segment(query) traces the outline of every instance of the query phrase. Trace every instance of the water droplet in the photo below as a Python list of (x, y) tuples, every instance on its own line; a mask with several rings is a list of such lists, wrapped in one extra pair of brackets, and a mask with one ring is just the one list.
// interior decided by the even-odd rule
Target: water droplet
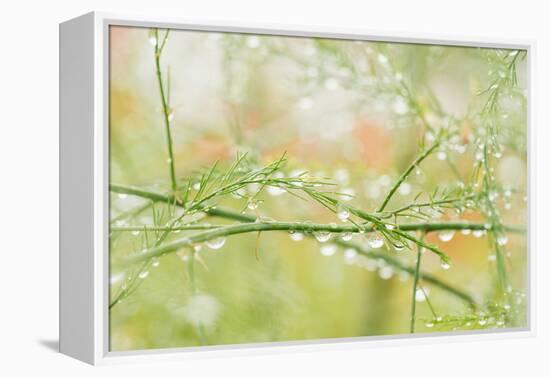
[(442, 269), (446, 270), (450, 269), (451, 265), (447, 262), (445, 260), (441, 260), (440, 265)]
[(155, 35), (153, 34), (151, 35), (150, 35), (148, 39), (149, 43), (153, 46), (156, 46), (157, 44), (157, 39)]
[(166, 161), (167, 164), (171, 164), (172, 163), (172, 159), (171, 158), (167, 158)]
[(331, 237), (331, 233), (329, 232), (325, 232), (321, 231), (319, 232), (315, 232), (314, 235), (316, 239), (320, 242), (327, 242)]
[(193, 246), (193, 250), (197, 253), (201, 251), (202, 247), (202, 244), (194, 244)]
[(343, 207), (339, 207), (337, 210), (337, 215), (338, 219), (342, 221), (342, 222), (346, 222), (349, 218), (350, 217), (350, 213), (347, 209)]
[(396, 227), (392, 224), (387, 224), (386, 223), (385, 228), (389, 230), (394, 230), (395, 228)]
[(290, 236), (291, 240), (296, 241), (300, 241), (304, 239), (304, 234), (300, 232), (290, 231)]
[(247, 205), (247, 208), (250, 210), (256, 210), (258, 207), (258, 202), (256, 201), (249, 201)]
[(472, 233), (474, 237), (479, 238), (483, 237), (485, 233), (485, 231), (483, 230), (474, 230)]
[(352, 264), (355, 260), (357, 256), (357, 252), (356, 250), (351, 248), (348, 248), (344, 250), (344, 259), (346, 264)]
[(349, 182), (349, 172), (345, 169), (338, 169), (334, 171), (333, 178), (339, 183), (343, 185), (348, 184)]
[(159, 258), (155, 257), (152, 260), (152, 266), (154, 267), (158, 267), (160, 263), (160, 262)]
[(397, 115), (401, 115), (405, 114), (409, 111), (408, 105), (404, 98), (400, 96), (398, 96), (395, 100), (393, 104), (393, 110)]
[(267, 186), (267, 192), (272, 196), (279, 196), (285, 193), (286, 191), (285, 189), (277, 186), (273, 186), (269, 185), (271, 186)]
[(223, 308), (221, 303), (214, 297), (209, 295), (199, 294), (190, 297), (184, 307), (178, 306), (175, 310), (178, 316), (183, 316), (184, 319), (192, 325), (198, 328), (202, 328), (206, 331), (209, 332), (216, 323)]
[(260, 41), (258, 37), (256, 36), (249, 36), (246, 41), (246, 45), (250, 48), (254, 49), (259, 47), (260, 45)]
[(246, 196), (246, 190), (242, 187), (236, 190), (231, 193), (232, 197), (236, 198), (237, 199), (244, 198), (242, 197)]
[(312, 108), (313, 104), (313, 100), (309, 97), (304, 97), (300, 99), (298, 103), (298, 107), (303, 110), (308, 110)]
[(343, 241), (349, 241), (351, 240), (353, 236), (351, 232), (345, 232), (340, 235), (342, 236), (340, 236)]
[(481, 318), (478, 320), (478, 324), (481, 326), (483, 326), (487, 324), (487, 319), (485, 318)]
[(119, 199), (123, 199), (122, 200), (127, 198), (129, 196), (125, 193), (120, 193), (117, 195)]
[(383, 237), (379, 234), (375, 232), (368, 234), (367, 237), (367, 242), (370, 247), (374, 249), (376, 249), (380, 248), (384, 245), (384, 241)]
[(134, 236), (138, 236), (140, 233), (140, 231), (138, 230), (134, 230), (130, 233)]
[(343, 201), (348, 201), (352, 200), (355, 195), (355, 190), (352, 188), (345, 188), (339, 191), (342, 194), (340, 199)]
[(379, 63), (384, 64), (388, 63), (388, 59), (386, 55), (382, 54), (378, 54), (378, 55), (377, 59)]
[(475, 155), (475, 159), (478, 161), (483, 161), (484, 159), (484, 153), (481, 151), (477, 151)]
[(410, 194), (412, 190), (412, 186), (409, 183), (405, 182), (401, 184), (398, 189), (398, 193), (403, 196), (406, 196)]
[(461, 234), (466, 235), (472, 234), (470, 233), (472, 232), (471, 229), (462, 229), (461, 232)]
[(325, 80), (324, 85), (326, 89), (331, 90), (335, 90), (339, 88), (339, 84), (340, 85), (338, 80), (334, 78), (329, 78)]
[(395, 244), (397, 245), (393, 245), (393, 247), (396, 252), (400, 252), (404, 250), (406, 246), (405, 244)]
[(149, 275), (149, 271), (147, 270), (143, 270), (145, 271), (141, 271), (138, 275), (138, 276), (140, 279), (144, 279)]
[(173, 111), (170, 110), (167, 117), (168, 121), (168, 122), (172, 123), (173, 122), (175, 117)]
[(320, 253), (324, 256), (331, 256), (335, 254), (337, 250), (337, 249), (336, 245), (330, 244), (326, 245), (323, 245), (320, 249)]
[(216, 250), (222, 248), (225, 243), (226, 239), (225, 237), (221, 237), (213, 239), (207, 241), (206, 243), (209, 248)]
[(432, 321), (429, 321), (425, 322), (425, 327), (429, 328), (433, 328), (434, 326), (434, 322)]
[(393, 277), (394, 273), (393, 268), (390, 266), (385, 266), (381, 268), (380, 268), (378, 272), (379, 277), (384, 280), (387, 280)]
[(507, 244), (508, 240), (508, 238), (506, 234), (499, 234), (496, 239), (498, 245), (503, 246)]
[(491, 262), (495, 262), (496, 260), (496, 256), (495, 254), (492, 254), (488, 255), (488, 261)]
[(439, 151), (436, 156), (438, 157), (436, 158), (442, 161), (446, 160), (447, 158), (447, 153), (444, 151)]
[(454, 237), (455, 231), (453, 230), (446, 230), (438, 233), (438, 238), (443, 242), (449, 242)]
[(424, 290), (420, 288), (418, 288), (415, 293), (415, 300), (418, 302), (424, 302), (426, 299), (426, 294)]

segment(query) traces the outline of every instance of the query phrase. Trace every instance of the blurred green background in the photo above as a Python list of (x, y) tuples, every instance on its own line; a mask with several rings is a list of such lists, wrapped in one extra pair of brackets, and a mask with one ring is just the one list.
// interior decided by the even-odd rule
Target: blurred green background
[[(262, 166), (287, 153), (286, 175), (302, 171), (333, 179), (341, 190), (354, 196), (350, 203), (369, 212), (377, 209), (392, 184), (416, 156), (424, 127), (402, 93), (398, 82), (406, 82), (428, 122), (438, 129), (452, 123), (459, 126), (465, 151), (449, 150), (444, 159), (432, 156), (408, 179), (391, 202), (391, 208), (410, 203), (418, 193), (469, 182), (475, 159), (472, 145), (480, 122), (477, 116), (486, 99), (476, 93), (488, 87), (499, 66), (498, 57), (508, 52), (471, 48), (181, 31), (171, 31), (160, 62), (169, 89), (176, 174), (181, 180), (218, 161), (222, 170), (230, 165), (238, 152), (246, 152), (252, 161)], [(293, 241), (286, 232), (265, 232), (260, 237), (259, 260), (255, 257), (256, 233), (230, 237), (219, 251), (203, 247), (199, 252), (201, 263), (194, 263), (196, 295), (191, 288), (188, 256), (174, 253), (161, 258), (158, 266), (151, 268), (137, 290), (110, 310), (111, 351), (351, 337), (408, 333), (413, 278), (377, 262), (354, 259), (340, 250), (329, 256), (320, 254), (320, 244), (313, 239)], [(110, 182), (169, 191), (166, 139), (149, 29), (111, 26), (110, 35)], [(504, 224), (526, 225), (527, 206), (524, 197), (526, 188), (525, 65), (518, 65), (518, 90), (506, 96), (497, 121), (502, 130), (503, 156), (495, 162), (494, 174), (503, 186), (515, 190), (513, 195), (498, 201)], [(442, 270), (439, 259), (430, 253), (424, 253), (422, 269), (471, 294), (479, 302), (490, 300), (495, 280), (494, 263), (487, 238), (458, 233), (447, 243), (432, 233), (427, 240), (440, 246), (453, 260), (452, 269)], [(339, 222), (335, 215), (318, 204), (297, 199), (287, 193), (280, 195), (261, 194), (259, 209), (247, 213), (288, 221)], [(525, 291), (527, 248), (523, 235), (509, 235), (505, 260), (515, 291)], [(437, 315), (460, 314), (468, 311), (464, 303), (438, 288), (423, 284)], [(141, 250), (144, 234), (112, 234), (110, 252), (113, 257)], [(132, 196), (111, 194), (111, 218), (146, 203)], [(115, 225), (146, 225), (152, 222), (150, 209)], [(127, 271), (111, 270), (112, 296), (126, 283)], [(443, 219), (483, 220), (477, 210), (444, 214)], [(228, 196), (219, 205), (241, 211), (246, 205), (246, 200)], [(425, 299), (418, 297), (417, 318), (433, 317)], [(397, 257), (413, 266), (415, 254), (406, 250)], [(441, 331), (418, 322), (417, 332)], [(175, 232), (169, 239), (183, 236)]]

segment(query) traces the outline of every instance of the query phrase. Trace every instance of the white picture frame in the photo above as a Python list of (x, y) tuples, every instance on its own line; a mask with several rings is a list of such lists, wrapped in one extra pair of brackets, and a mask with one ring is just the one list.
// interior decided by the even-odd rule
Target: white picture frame
[[(295, 351), (414, 344), (534, 336), (535, 330), (533, 283), (535, 279), (533, 266), (536, 258), (532, 234), (534, 214), (532, 203), (535, 197), (533, 178), (533, 103), (530, 99), (533, 92), (533, 58), (535, 47), (534, 41), (491, 40), (408, 33), (404, 34), (342, 29), (334, 30), (278, 25), (243, 25), (235, 23), (198, 22), (168, 18), (144, 17), (93, 12), (60, 24), (60, 352), (91, 364), (106, 364), (135, 361), (176, 359)], [(528, 171), (529, 203), (528, 245), (529, 250), (528, 325), (521, 329), (475, 332), (458, 335), (453, 334), (381, 336), (317, 341), (307, 341), (193, 348), (122, 352), (110, 352), (108, 345), (108, 211), (108, 30), (110, 25), (169, 28), (188, 30), (230, 32), (343, 39), (500, 48), (527, 49), (528, 83), (528, 139), (529, 161)]]

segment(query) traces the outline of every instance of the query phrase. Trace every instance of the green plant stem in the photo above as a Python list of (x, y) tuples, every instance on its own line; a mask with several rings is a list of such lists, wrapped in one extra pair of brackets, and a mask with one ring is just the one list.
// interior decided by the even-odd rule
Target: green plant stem
[(447, 204), (452, 204), (458, 202), (475, 199), (477, 195), (473, 194), (467, 196), (440, 200), (432, 201), (431, 202), (415, 203), (404, 206), (386, 213), (388, 214), (382, 217), (391, 217), (413, 208), (431, 207), (436, 206), (443, 206)]
[(170, 113), (170, 109), (165, 91), (160, 64), (161, 53), (167, 38), (168, 32), (167, 30), (164, 40), (159, 48), (159, 40), (158, 29), (155, 29), (155, 35), (157, 43), (155, 45), (155, 57), (156, 75), (159, 87), (163, 113), (167, 143), (169, 163), (170, 177), (172, 192), (176, 194), (177, 188), (177, 184), (175, 170), (175, 164), (173, 150), (173, 143), (170, 126), (170, 121), (169, 117)]
[[(477, 230), (486, 230), (486, 224), (463, 222), (443, 222), (439, 223), (426, 223), (404, 224), (397, 228), (404, 231), (411, 231), (420, 230), (428, 232), (443, 230), (460, 230), (464, 229)], [(176, 202), (174, 195), (167, 195), (160, 193), (131, 186), (116, 184), (109, 184), (110, 191), (120, 193), (136, 196), (156, 202), (160, 202), (168, 204), (174, 204), (178, 206), (183, 207), (181, 203)], [(211, 216), (234, 220), (242, 222), (255, 222), (257, 217), (236, 212), (218, 207), (211, 207), (207, 208), (198, 208)], [(509, 232), (520, 233), (524, 232), (524, 228), (511, 226), (505, 226), (504, 229)], [(341, 226), (341, 232), (349, 231), (348, 228), (353, 226)], [(366, 231), (373, 229), (365, 228), (361, 228)], [(142, 227), (133, 230), (144, 230)], [(175, 226), (173, 229), (179, 230)], [(118, 227), (112, 227), (113, 230)]]
[[(257, 231), (279, 231), (284, 230), (306, 232), (313, 232), (320, 231), (334, 233), (343, 233), (348, 232), (352, 233), (373, 232), (377, 230), (354, 225), (340, 225), (317, 223), (267, 221), (255, 223), (263, 229), (254, 229), (238, 232), (243, 233)], [(486, 223), (458, 222), (442, 222), (440, 223), (412, 223), (399, 225), (394, 229), (404, 231), (419, 231), (430, 232), (448, 230), (486, 230)], [(195, 224), (167, 227), (169, 226), (111, 226), (110, 230), (114, 232), (147, 231), (174, 231), (197, 230), (227, 229), (240, 224), (233, 225), (211, 224), (200, 224)], [(514, 227), (508, 227), (507, 230), (514, 233), (520, 233), (522, 228)], [(220, 216), (221, 211), (209, 211), (210, 216), (225, 217), (224, 215)], [(246, 219), (246, 222), (251, 222), (251, 217), (246, 215), (242, 215), (241, 219)], [(227, 210), (223, 213), (229, 213)]]
[[(184, 237), (159, 247), (155, 247), (138, 254), (133, 255), (124, 260), (123, 263), (131, 264), (163, 255), (197, 243), (205, 242), (211, 239), (249, 232), (272, 230), (288, 230), (301, 231), (305, 232), (312, 229), (320, 231), (334, 230), (331, 225), (321, 224), (285, 223), (263, 223), (251, 222), (240, 224), (227, 226), (217, 229), (212, 230), (188, 237)], [(345, 248), (353, 248), (360, 254), (372, 259), (382, 259), (388, 264), (400, 270), (407, 272), (414, 275), (415, 269), (402, 263), (387, 253), (370, 250), (356, 243), (335, 239), (334, 243)], [(471, 306), (476, 306), (475, 302), (471, 296), (451, 286), (428, 274), (419, 273), (423, 280), (449, 292), (465, 301)], [(340, 229), (340, 232), (344, 232), (349, 229)]]
[(417, 256), (415, 268), (414, 273), (414, 277), (412, 294), (411, 303), (411, 310), (410, 329), (410, 333), (414, 333), (415, 329), (416, 315), (416, 295), (418, 283), (420, 276), (421, 257), (423, 248), (420, 246), (418, 246), (417, 251)]
[(391, 189), (385, 198), (383, 202), (377, 211), (378, 213), (383, 212), (392, 197), (400, 186), (415, 168), (437, 148), (439, 147), (439, 143), (435, 142), (432, 146), (419, 155), (405, 171)]
[[(407, 266), (389, 254), (368, 250), (361, 245), (336, 239), (333, 242), (343, 247), (350, 247), (369, 258), (382, 259), (388, 264), (398, 269), (414, 275), (414, 268)], [(405, 230), (422, 230), (427, 232), (441, 230), (459, 230), (463, 229), (478, 230), (486, 229), (485, 224), (479, 224), (460, 222), (458, 223), (434, 223), (406, 224), (402, 225), (400, 229)], [(168, 204), (174, 204), (174, 196), (159, 193), (134, 187), (115, 184), (111, 184), (110, 189), (112, 192), (123, 193), (137, 196), (157, 202), (162, 202)], [(205, 212), (211, 216), (234, 220), (244, 223), (253, 223), (255, 224), (238, 224), (241, 225), (260, 225), (260, 228), (265, 227), (269, 227), (271, 223), (255, 223), (257, 217), (216, 207), (206, 209)], [(435, 277), (422, 273), (420, 275), (423, 280), (446, 291), (467, 302), (471, 306), (475, 307), (476, 303), (468, 294), (451, 286)], [(524, 230), (518, 227), (505, 227), (506, 230), (512, 232), (523, 232)], [(288, 223), (282, 230), (291, 230), (296, 223)], [(315, 224), (321, 227), (317, 230), (327, 230), (327, 224)], [(340, 232), (346, 232), (350, 226), (345, 225), (345, 228), (341, 228)], [(329, 224), (328, 228), (330, 231), (334, 230), (334, 226)], [(299, 224), (303, 228), (313, 224)], [(258, 228), (248, 228), (252, 231), (258, 231)], [(180, 202), (175, 204), (184, 207)], [(239, 228), (241, 234), (243, 228)], [(212, 236), (211, 232), (208, 236)]]

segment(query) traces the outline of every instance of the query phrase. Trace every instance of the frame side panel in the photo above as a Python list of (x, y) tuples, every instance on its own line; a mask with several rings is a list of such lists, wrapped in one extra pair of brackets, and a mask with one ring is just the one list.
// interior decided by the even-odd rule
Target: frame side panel
[(60, 64), (60, 182), (60, 309), (60, 352), (89, 363), (94, 363), (94, 240), (93, 225), (94, 203), (94, 173), (93, 158), (94, 136), (94, 18), (92, 13), (60, 24)]

